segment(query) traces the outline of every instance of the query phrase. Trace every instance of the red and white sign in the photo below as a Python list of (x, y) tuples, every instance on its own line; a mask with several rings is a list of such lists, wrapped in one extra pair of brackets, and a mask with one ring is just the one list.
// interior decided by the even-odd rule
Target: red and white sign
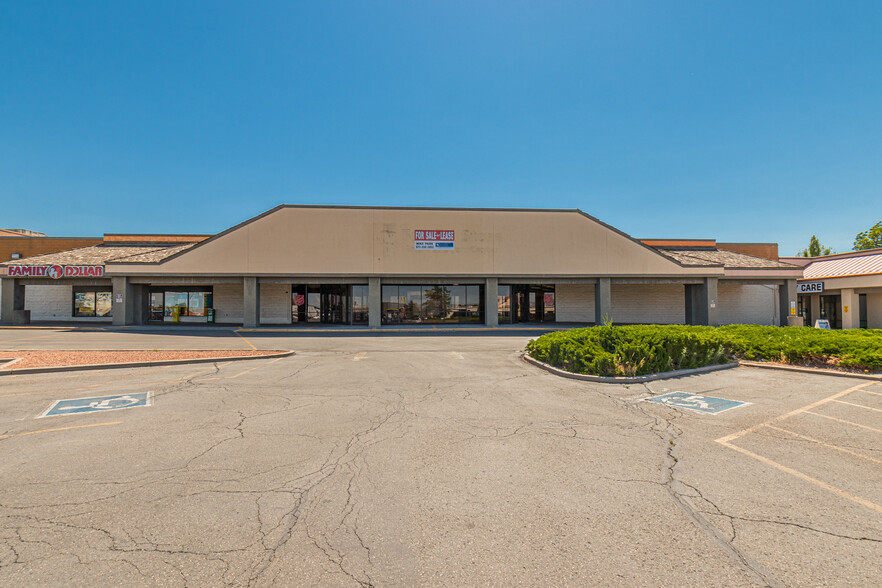
[(305, 301), (305, 296), (301, 294), (295, 294), (293, 298), (294, 305), (299, 307), (304, 305)]
[(455, 235), (453, 230), (415, 230), (414, 237), (415, 249), (420, 250), (454, 250)]
[(104, 277), (104, 266), (98, 265), (87, 265), (73, 266), (51, 265), (38, 266), (28, 265), (10, 265), (7, 274), (10, 277), (35, 277), (56, 279), (65, 278), (100, 277)]
[(552, 293), (545, 293), (543, 302), (546, 307), (550, 307), (554, 305), (554, 294)]

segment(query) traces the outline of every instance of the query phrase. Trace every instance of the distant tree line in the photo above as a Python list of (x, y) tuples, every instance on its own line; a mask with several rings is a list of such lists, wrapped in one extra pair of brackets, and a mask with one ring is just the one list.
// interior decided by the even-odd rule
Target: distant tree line
[[(868, 229), (857, 234), (853, 244), (853, 250), (857, 251), (878, 248), (882, 248), (882, 220)], [(798, 252), (797, 256), (806, 257), (816, 257), (836, 253), (832, 249), (821, 244), (816, 235), (812, 235), (808, 247)]]

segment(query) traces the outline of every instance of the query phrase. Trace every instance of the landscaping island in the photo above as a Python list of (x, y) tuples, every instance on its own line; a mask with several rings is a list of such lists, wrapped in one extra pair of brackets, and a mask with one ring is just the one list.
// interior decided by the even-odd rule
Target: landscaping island
[(550, 333), (529, 342), (527, 352), (534, 359), (571, 373), (610, 377), (629, 377), (729, 363), (736, 360), (761, 361), (862, 373), (882, 372), (882, 329), (825, 330), (808, 327), (775, 327), (744, 325), (716, 327), (673, 325), (647, 325), (621, 326), (605, 325)]

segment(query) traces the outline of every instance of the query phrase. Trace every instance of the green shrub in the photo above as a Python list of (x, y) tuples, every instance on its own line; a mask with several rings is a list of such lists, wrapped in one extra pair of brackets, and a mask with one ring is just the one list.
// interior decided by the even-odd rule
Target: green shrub
[(606, 376), (624, 376), (639, 375), (725, 363), (737, 358), (798, 364), (824, 365), (872, 371), (882, 370), (882, 330), (829, 331), (807, 327), (770, 327), (747, 325), (712, 327), (673, 325), (649, 325), (619, 326), (606, 325), (551, 333), (529, 342), (527, 350), (532, 357), (570, 372)]

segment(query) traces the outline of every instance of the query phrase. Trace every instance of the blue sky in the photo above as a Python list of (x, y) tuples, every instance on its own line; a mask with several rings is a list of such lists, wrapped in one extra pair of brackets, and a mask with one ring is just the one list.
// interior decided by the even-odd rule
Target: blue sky
[(716, 238), (721, 241), (778, 241), (784, 255), (806, 246), (812, 233), (839, 251), (850, 250), (854, 235), (882, 218), (882, 2), (501, 1), (432, 2), (3, 2), (0, 10), (0, 226), (28, 228), (56, 235), (93, 235), (108, 232), (217, 232), (281, 203), (579, 208), (636, 237)]

